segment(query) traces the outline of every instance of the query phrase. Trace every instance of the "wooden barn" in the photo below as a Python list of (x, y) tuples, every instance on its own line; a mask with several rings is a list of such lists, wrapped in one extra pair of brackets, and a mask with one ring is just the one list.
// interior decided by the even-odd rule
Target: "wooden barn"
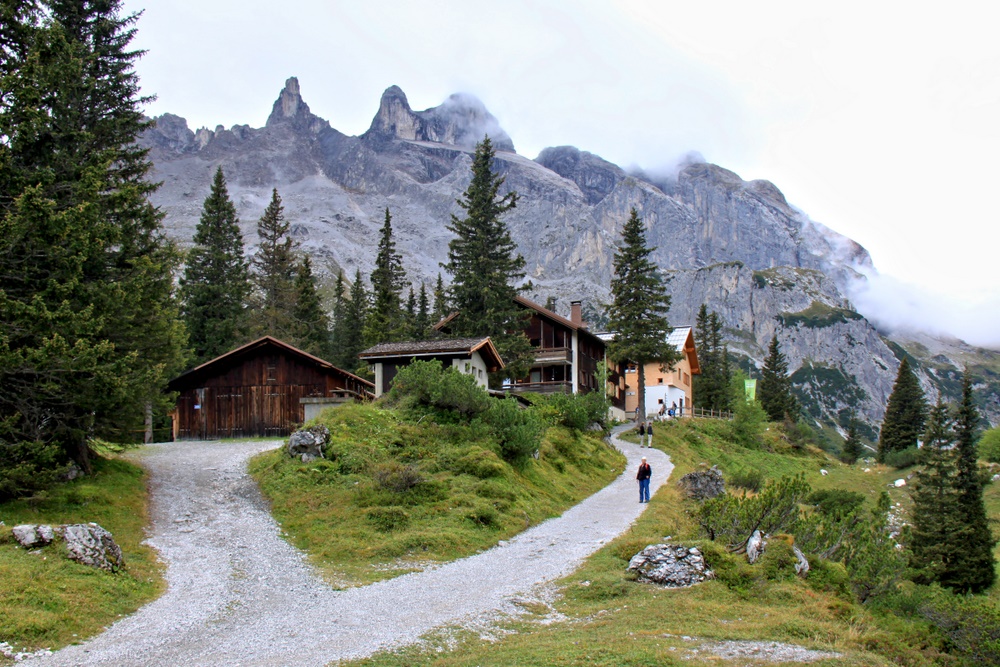
[(371, 398), (374, 387), (372, 383), (279, 340), (268, 336), (254, 341), (205, 363), (173, 379), (167, 389), (180, 393), (173, 416), (174, 439), (213, 439), (225, 437), (279, 437), (287, 435), (303, 422), (307, 405), (331, 403), (352, 397)]

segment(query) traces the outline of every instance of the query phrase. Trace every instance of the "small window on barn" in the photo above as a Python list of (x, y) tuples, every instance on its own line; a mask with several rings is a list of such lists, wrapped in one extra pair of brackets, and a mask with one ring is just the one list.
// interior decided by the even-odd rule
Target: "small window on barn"
[(267, 365), (267, 382), (276, 382), (276, 365)]

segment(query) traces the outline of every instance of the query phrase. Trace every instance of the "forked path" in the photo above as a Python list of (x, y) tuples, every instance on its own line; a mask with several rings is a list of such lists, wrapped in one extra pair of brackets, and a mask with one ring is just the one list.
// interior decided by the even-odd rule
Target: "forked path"
[(23, 665), (192, 666), (324, 665), (338, 660), (364, 657), (379, 650), (411, 644), (433, 628), (487, 621), (537, 586), (569, 574), (588, 556), (627, 529), (647, 506), (639, 504), (635, 472), (641, 456), (647, 456), (653, 468), (652, 490), (666, 481), (673, 467), (663, 451), (641, 448), (613, 437), (613, 441), (629, 458), (625, 472), (611, 484), (557, 518), (553, 518), (486, 552), (417, 573), (346, 591), (332, 591), (305, 561), (303, 554), (284, 541), (252, 479), (246, 473), (247, 460), (256, 453), (275, 447), (276, 443), (174, 443), (145, 447), (138, 456), (150, 473), (153, 544), (167, 564), (167, 591), (163, 596), (91, 640), (46, 657), (24, 661)]

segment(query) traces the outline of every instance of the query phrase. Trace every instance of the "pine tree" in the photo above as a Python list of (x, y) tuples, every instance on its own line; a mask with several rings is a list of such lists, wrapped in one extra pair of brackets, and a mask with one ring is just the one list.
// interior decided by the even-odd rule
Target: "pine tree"
[(417, 304), (417, 308), (414, 325), (413, 340), (426, 340), (429, 334), (432, 325), (429, 300), (425, 285), (421, 283)]
[(350, 298), (345, 306), (342, 332), (343, 349), (340, 361), (340, 367), (346, 370), (359, 367), (358, 354), (366, 348), (364, 336), (364, 330), (370, 307), (368, 293), (364, 285), (360, 269), (358, 269), (350, 291)]
[(372, 303), (366, 320), (365, 341), (368, 346), (384, 342), (398, 341), (407, 337), (408, 328), (402, 305), (402, 292), (407, 283), (401, 255), (397, 252), (392, 230), (390, 210), (386, 208), (374, 269), (371, 274), (372, 292)]
[(963, 531), (963, 520), (959, 513), (959, 498), (955, 488), (956, 470), (956, 458), (952, 449), (953, 437), (947, 408), (939, 402), (930, 412), (921, 455), (923, 464), (917, 472), (913, 493), (912, 525), (909, 545), (915, 580), (921, 583), (939, 582), (946, 585), (954, 578), (962, 545), (958, 540)]
[(353, 363), (349, 366), (344, 364), (346, 356), (346, 348), (347, 330), (346, 313), (348, 305), (348, 297), (342, 268), (338, 273), (334, 289), (331, 331), (330, 355), (329, 359), (335, 366), (345, 369), (353, 368)]
[(445, 288), (441, 274), (439, 272), (434, 292), (434, 302), (433, 317), (435, 325), (452, 312), (448, 299), (447, 292)]
[(758, 397), (763, 408), (771, 421), (796, 420), (799, 412), (798, 402), (792, 393), (791, 381), (788, 375), (788, 365), (782, 351), (776, 334), (770, 343), (768, 353), (761, 371), (761, 378), (758, 388)]
[(861, 456), (863, 452), (862, 445), (858, 432), (857, 421), (852, 414), (849, 424), (847, 435), (842, 450), (842, 460), (848, 464), (854, 464)]
[(638, 406), (645, 406), (645, 364), (658, 361), (664, 368), (671, 368), (680, 356), (666, 341), (671, 330), (666, 315), (670, 306), (670, 298), (666, 293), (664, 282), (650, 256), (655, 249), (647, 246), (643, 224), (634, 207), (628, 220), (623, 227), (623, 240), (613, 257), (614, 275), (611, 284), (612, 303), (609, 308), (609, 327), (617, 333), (608, 348), (608, 356), (617, 363), (635, 363), (638, 368)]
[(516, 206), (518, 198), (516, 193), (498, 194), (505, 178), (493, 171), (494, 149), (488, 136), (477, 145), (473, 159), (471, 182), (457, 203), (467, 213), (463, 218), (453, 215), (448, 229), (457, 236), (449, 242), (448, 261), (443, 266), (453, 277), (450, 293), (450, 305), (458, 313), (450, 326), (456, 336), (490, 336), (506, 366), (505, 376), (519, 379), (526, 375), (533, 360), (529, 341), (523, 333), (525, 313), (515, 302), (515, 297), (531, 285), (518, 285), (525, 277), (525, 261), (520, 255), (502, 215)]
[(702, 304), (697, 315), (694, 333), (700, 370), (700, 374), (694, 377), (694, 403), (702, 408), (720, 411), (731, 409), (731, 396), (730, 387), (732, 371), (728, 358), (728, 350), (723, 341), (721, 320), (716, 312), (709, 313), (706, 305)]
[(984, 503), (984, 480), (978, 466), (978, 456), (976, 438), (980, 417), (973, 400), (971, 376), (966, 368), (962, 380), (962, 398), (955, 414), (954, 424), (957, 458), (956, 491), (958, 495), (958, 512), (963, 522), (962, 546), (953, 578), (941, 583), (960, 592), (969, 593), (983, 592), (991, 587), (995, 579), (995, 564), (992, 552), (996, 542), (992, 535)]
[(900, 364), (892, 392), (889, 397), (881, 429), (878, 447), (878, 461), (884, 462), (886, 454), (917, 446), (917, 442), (923, 431), (926, 413), (926, 400), (915, 375), (912, 371), (908, 360), (905, 356)]
[(128, 51), (137, 15), (122, 15), (120, 0), (95, 2), (4, 3), (0, 13), (0, 273), (0, 441), (30, 456), (49, 448), (89, 469), (89, 437), (117, 439), (141, 424), (147, 405), (163, 406), (162, 386), (183, 364), (184, 333), (177, 319), (172, 277), (179, 256), (162, 233), (161, 215), (147, 198), (158, 186), (146, 178), (150, 168), (146, 151), (135, 142), (149, 122), (143, 119), (134, 64), (142, 52)]
[(311, 261), (308, 254), (304, 254), (296, 272), (295, 291), (295, 306), (293, 311), (294, 333), (293, 343), (302, 350), (325, 359), (329, 356), (330, 331), (329, 320), (322, 306), (311, 267)]
[(248, 340), (247, 300), (251, 290), (247, 263), (243, 255), (244, 245), (235, 208), (229, 197), (224, 175), (220, 166), (216, 173), (194, 236), (195, 245), (189, 252), (187, 264), (181, 284), (184, 320), (189, 332), (191, 345), (198, 361), (205, 361), (225, 353)]
[(282, 202), (277, 190), (273, 189), (271, 200), (258, 222), (259, 246), (251, 262), (252, 271), (251, 277), (254, 288), (253, 306), (256, 311), (253, 318), (253, 331), (256, 336), (270, 335), (280, 339), (288, 339), (294, 336), (293, 311), (295, 307), (296, 247), (289, 233), (290, 225), (285, 218)]

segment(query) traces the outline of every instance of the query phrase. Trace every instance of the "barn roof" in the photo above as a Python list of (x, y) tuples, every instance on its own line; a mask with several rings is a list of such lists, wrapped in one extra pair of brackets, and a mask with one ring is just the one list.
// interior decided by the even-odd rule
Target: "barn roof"
[(368, 387), (375, 389), (373, 383), (345, 370), (339, 368), (330, 363), (271, 336), (264, 336), (204, 363), (176, 377), (168, 383), (168, 389), (172, 391), (180, 390), (184, 387), (195, 384), (203, 378), (211, 376), (222, 367), (246, 357), (250, 357), (268, 348), (275, 348), (300, 359), (304, 362), (329, 372), (350, 378)]
[(456, 354), (471, 354), (478, 351), (486, 363), (488, 367), (499, 369), (504, 367), (503, 362), (489, 337), (474, 337), (386, 343), (376, 345), (361, 352), (359, 358), (368, 360)]

